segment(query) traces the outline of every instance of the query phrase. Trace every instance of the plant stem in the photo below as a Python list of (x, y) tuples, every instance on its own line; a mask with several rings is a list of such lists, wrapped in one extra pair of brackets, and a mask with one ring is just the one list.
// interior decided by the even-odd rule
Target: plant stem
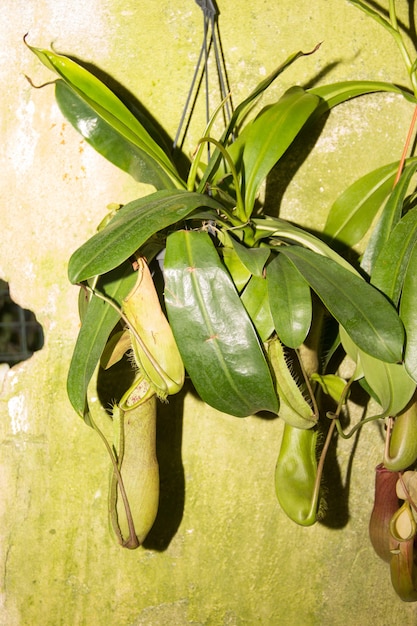
[(208, 143), (213, 143), (217, 148), (228, 165), (230, 169), (233, 179), (235, 185), (236, 199), (236, 216), (241, 224), (247, 223), (248, 219), (245, 210), (237, 173), (234, 163), (227, 150), (221, 143), (213, 138), (209, 137), (204, 137), (199, 140), (199, 144)]
[(392, 34), (402, 55), (404, 62), (408, 72), (415, 96), (417, 96), (417, 81), (415, 72), (413, 69), (413, 64), (407, 49), (404, 43), (403, 38), (400, 32), (396, 15), (395, 0), (389, 0), (389, 13), (391, 25), (393, 28)]
[(393, 188), (398, 183), (402, 173), (410, 144), (413, 134), (414, 130), (417, 120), (417, 105), (414, 109), (412, 120), (407, 134), (406, 140), (402, 154), (397, 173), (394, 183)]

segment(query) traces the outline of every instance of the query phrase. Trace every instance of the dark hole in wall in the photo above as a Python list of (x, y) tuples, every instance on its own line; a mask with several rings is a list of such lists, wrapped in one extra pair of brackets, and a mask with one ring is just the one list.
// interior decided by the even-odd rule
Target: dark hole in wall
[(36, 351), (42, 348), (44, 343), (44, 337), (42, 327), (37, 321), (33, 312), (22, 308), (12, 300), (10, 296), (8, 283), (0, 279), (0, 363), (7, 363), (11, 366), (27, 359)]

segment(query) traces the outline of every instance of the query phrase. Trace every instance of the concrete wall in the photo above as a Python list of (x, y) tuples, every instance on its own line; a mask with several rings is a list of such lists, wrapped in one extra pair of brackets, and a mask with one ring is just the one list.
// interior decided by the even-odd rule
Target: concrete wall
[[(282, 426), (278, 420), (236, 419), (205, 407), (189, 392), (174, 399), (160, 414), (160, 450), (163, 479), (162, 513), (145, 549), (129, 552), (118, 547), (110, 536), (107, 519), (108, 458), (98, 437), (73, 413), (65, 393), (66, 374), (78, 329), (77, 290), (66, 281), (66, 265), (71, 252), (93, 233), (109, 202), (126, 202), (138, 194), (137, 185), (92, 151), (63, 119), (54, 102), (53, 88), (33, 90), (23, 74), (40, 83), (52, 78), (21, 42), (28, 30), (30, 43), (70, 53), (101, 68), (149, 107), (171, 135), (175, 132), (201, 41), (202, 12), (193, 0), (24, 0), (3, 0), (0, 12), (1, 137), (0, 200), (0, 278), (8, 281), (14, 301), (34, 311), (45, 332), (45, 348), (7, 374), (0, 400), (0, 560), (0, 623), (9, 626), (94, 626), (239, 625), (292, 626), (365, 624), (410, 626), (417, 621), (417, 606), (400, 603), (390, 585), (388, 567), (373, 554), (366, 529), (372, 505), (374, 466), (381, 460), (382, 442), (378, 428), (367, 427), (355, 442), (338, 442), (339, 469), (328, 486), (331, 497), (328, 523), (304, 529), (291, 524), (280, 510), (274, 495), (273, 475)], [(270, 92), (275, 96), (292, 83), (326, 82), (338, 79), (371, 78), (407, 83), (399, 55), (387, 34), (342, 0), (299, 0), (232, 2), (219, 0), (220, 23), (235, 103), (294, 50), (309, 50), (320, 40), (324, 44), (315, 55), (301, 60)], [(413, 108), (395, 96), (377, 95), (342, 106), (332, 114), (314, 150), (284, 194), (282, 213), (305, 224), (322, 226), (330, 203), (349, 182), (369, 170), (399, 157)], [(402, 18), (409, 23), (408, 8), (413, 2), (397, 1)], [(202, 122), (192, 126), (188, 149), (192, 150)]]

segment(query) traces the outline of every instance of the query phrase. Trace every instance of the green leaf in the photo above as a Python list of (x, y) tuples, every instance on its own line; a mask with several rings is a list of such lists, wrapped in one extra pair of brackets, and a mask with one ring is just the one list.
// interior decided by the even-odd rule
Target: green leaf
[[(72, 357), (67, 380), (67, 391), (71, 403), (79, 415), (84, 416), (88, 386), (110, 334), (119, 319), (118, 312), (107, 303), (98, 298), (93, 296), (90, 301), (84, 316)], [(123, 298), (130, 292), (134, 285), (137, 277), (130, 263), (126, 263), (100, 278), (96, 286), (96, 290), (120, 305)]]
[(353, 380), (358, 380), (364, 377), (363, 371), (360, 360), (360, 355), (362, 351), (359, 348), (351, 338), (346, 332), (343, 327), (339, 325), (339, 336), (340, 342), (342, 346), (346, 353), (356, 365), (354, 372), (352, 375)]
[[(238, 104), (234, 111), (228, 126), (222, 136), (220, 141), (225, 147), (230, 137), (237, 127), (239, 128), (251, 107), (255, 104), (258, 98), (263, 94), (282, 72), (292, 65), (295, 61), (304, 56), (308, 56), (312, 54), (319, 48), (320, 43), (311, 51), (306, 53), (299, 51), (293, 53), (279, 66), (270, 74), (258, 84), (248, 97)], [(208, 164), (201, 181), (198, 190), (202, 192), (206, 189), (207, 182), (212, 179), (214, 174), (218, 169), (221, 158), (220, 150), (216, 149)]]
[(365, 379), (374, 393), (375, 393), (382, 408), (382, 412), (381, 417), (390, 415), (395, 416), (407, 405), (413, 394), (416, 386), (415, 382), (408, 374), (403, 364), (391, 363), (387, 363), (373, 357), (361, 351), (360, 356), (360, 360)]
[(179, 190), (162, 190), (130, 202), (118, 211), (115, 216), (104, 229), (99, 231), (74, 253), (70, 259), (68, 272), (70, 281), (75, 284), (96, 275), (106, 273), (127, 259), (139, 249), (152, 235), (161, 230), (184, 219), (196, 209), (201, 207), (222, 208), (218, 203), (207, 195)]
[(240, 170), (245, 189), (245, 208), (247, 217), (251, 215), (260, 186), (270, 171), (288, 148), (320, 103), (320, 99), (315, 95), (307, 93), (300, 87), (292, 87), (282, 96), (278, 102), (262, 110), (255, 120), (249, 124), (229, 148), (229, 154), (237, 165), (237, 169)]
[(374, 264), (382, 248), (387, 241), (393, 228), (397, 224), (401, 217), (403, 210), (404, 200), (412, 178), (417, 168), (417, 158), (408, 159), (399, 180), (392, 191), (384, 207), (380, 218), (372, 233), (363, 256), (361, 263), (361, 267), (370, 275)]
[(227, 137), (231, 134), (236, 127), (239, 126), (245, 116), (250, 108), (256, 101), (269, 87), (275, 80), (282, 73), (296, 61), (303, 56), (308, 56), (315, 53), (321, 45), (319, 44), (310, 51), (306, 53), (299, 51), (293, 53), (280, 65), (264, 79), (259, 83), (246, 99), (245, 99), (237, 106), (231, 119), (227, 131)]
[(319, 384), (323, 392), (331, 397), (335, 402), (339, 403), (342, 398), (346, 402), (346, 396), (343, 398), (345, 392), (346, 390), (346, 380), (337, 375), (333, 374), (326, 374), (322, 375), (316, 372), (311, 375), (311, 381), (316, 382)]
[(329, 212), (323, 233), (330, 237), (351, 247), (355, 245), (365, 236), (373, 221), (392, 189), (399, 163), (395, 162), (377, 169), (358, 179), (343, 192), (334, 203)]
[(416, 103), (416, 99), (412, 93), (397, 86), (391, 83), (379, 81), (342, 81), (313, 88), (306, 91), (316, 95), (326, 102), (328, 108), (332, 108), (352, 98), (377, 92), (390, 92), (399, 94), (411, 102)]
[(404, 324), (406, 335), (404, 362), (405, 367), (410, 376), (417, 382), (417, 246), (414, 247), (410, 255), (404, 279), (400, 305), (400, 316)]
[(233, 247), (223, 247), (221, 251), (224, 263), (229, 272), (238, 292), (242, 291), (245, 286), (251, 278), (251, 273), (243, 263)]
[(270, 251), (268, 247), (248, 248), (237, 241), (232, 236), (230, 238), (233, 248), (243, 264), (252, 275), (262, 277), (265, 264), (270, 255)]
[(402, 324), (394, 308), (384, 296), (361, 278), (345, 269), (331, 259), (325, 257), (298, 246), (282, 247), (282, 251), (294, 264), (322, 301), (332, 315), (344, 328), (353, 341), (365, 352), (383, 361), (394, 362), (401, 360), (404, 334)]
[(165, 302), (170, 323), (186, 368), (198, 393), (203, 400), (218, 410), (241, 417), (263, 410), (278, 412), (278, 403), (270, 371), (257, 335), (227, 271), (224, 267), (208, 234), (204, 232), (190, 231), (177, 231), (168, 236), (164, 267), (165, 285)]
[(262, 239), (267, 239), (271, 240), (271, 248), (276, 248), (277, 242), (287, 242), (300, 244), (319, 254), (324, 255), (332, 259), (347, 270), (359, 276), (358, 272), (341, 256), (317, 237), (283, 219), (267, 216), (260, 218), (255, 218), (251, 221), (255, 227), (255, 243)]
[(270, 304), (268, 296), (268, 291), (267, 282), (264, 277), (252, 276), (241, 295), (241, 299), (257, 331), (262, 342), (264, 342), (270, 337), (274, 330), (274, 325), (271, 313)]
[(379, 289), (397, 306), (400, 296), (405, 273), (410, 255), (417, 241), (417, 209), (409, 211), (398, 223), (392, 231), (388, 240), (382, 249), (374, 265), (371, 277), (371, 283)]
[(144, 150), (127, 139), (102, 118), (82, 97), (62, 80), (57, 80), (55, 86), (55, 96), (59, 107), (64, 116), (95, 150), (115, 165), (133, 177), (137, 181), (153, 185), (156, 189), (169, 188), (174, 188), (175, 184), (164, 168)]
[(310, 328), (312, 316), (312, 308), (310, 288), (306, 281), (291, 261), (283, 255), (279, 254), (267, 267), (267, 279), (270, 307), (276, 332), (281, 341), (288, 347), (296, 348), (304, 342)]
[(398, 34), (398, 33), (389, 21), (384, 18), (381, 14), (376, 11), (367, 4), (361, 0), (348, 0), (349, 3), (355, 6), (361, 10), (370, 17), (372, 17), (376, 22), (382, 26), (395, 38)]
[(415, 389), (415, 383), (407, 372), (403, 364), (393, 363), (386, 363), (367, 354), (356, 345), (346, 333), (342, 326), (340, 329), (340, 334), (341, 342), (345, 351), (356, 364), (355, 379), (362, 378), (360, 384), (370, 396), (374, 398), (382, 408), (382, 413), (377, 417), (382, 417), (390, 415), (395, 416), (407, 405)]
[(82, 66), (73, 60), (63, 55), (57, 54), (49, 50), (28, 46), (31, 50), (47, 68), (53, 71), (64, 80), (71, 89), (108, 124), (119, 134), (145, 152), (168, 174), (177, 187), (184, 187), (184, 183), (179, 176), (174, 165), (168, 156), (134, 115), (122, 102), (104, 83)]

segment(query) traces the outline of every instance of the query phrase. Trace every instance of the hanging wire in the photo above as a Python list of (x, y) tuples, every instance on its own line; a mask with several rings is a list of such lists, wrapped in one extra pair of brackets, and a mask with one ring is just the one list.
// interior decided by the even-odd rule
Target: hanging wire
[[(206, 124), (210, 121), (211, 112), (209, 70), (209, 57), (211, 49), (213, 49), (221, 100), (226, 100), (223, 110), (225, 124), (230, 120), (233, 110), (231, 99), (227, 97), (230, 91), (220, 34), (218, 20), (219, 12), (213, 0), (195, 0), (197, 4), (203, 11), (203, 39), (190, 87), (186, 99), (173, 145), (174, 151), (178, 146), (182, 149), (198, 96), (204, 80)], [(210, 144), (207, 143), (208, 160), (210, 157)]]

